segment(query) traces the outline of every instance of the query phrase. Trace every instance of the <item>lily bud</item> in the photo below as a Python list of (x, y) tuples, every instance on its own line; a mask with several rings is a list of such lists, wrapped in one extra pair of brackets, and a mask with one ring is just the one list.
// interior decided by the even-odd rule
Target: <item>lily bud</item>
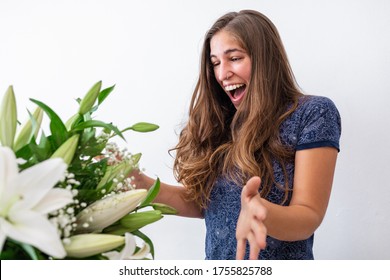
[(150, 203), (150, 206), (152, 206), (154, 210), (158, 210), (161, 211), (162, 214), (173, 215), (175, 215), (179, 212), (176, 209), (168, 205), (161, 203)]
[(83, 232), (101, 232), (105, 228), (111, 225), (136, 208), (140, 202), (144, 200), (147, 195), (147, 190), (143, 189), (136, 189), (125, 192), (108, 196), (91, 204), (76, 216), (76, 221), (77, 225), (76, 232), (82, 233)]
[(132, 232), (141, 228), (147, 225), (157, 221), (163, 218), (161, 211), (157, 210), (148, 211), (133, 213), (127, 215), (120, 220), (120, 225), (114, 225), (106, 229), (105, 232), (112, 234), (122, 235), (127, 232)]
[(102, 83), (103, 82), (99, 81), (89, 90), (80, 103), (79, 114), (83, 115), (91, 110), (99, 95)]
[(77, 113), (71, 117), (65, 124), (66, 129), (69, 131), (72, 129), (73, 125), (79, 121), (82, 116), (78, 113)]
[(137, 154), (132, 155), (132, 161), (135, 166), (139, 161), (142, 155), (141, 153), (137, 153)]
[(33, 136), (36, 138), (38, 134), (42, 122), (43, 116), (43, 110), (39, 107), (38, 106), (32, 115), (31, 115), (29, 120), (25, 122), (25, 123), (22, 127), (15, 141), (14, 146), (14, 150), (17, 151), (24, 146), (30, 142)]
[(69, 165), (72, 161), (77, 148), (79, 138), (79, 134), (75, 134), (68, 139), (55, 151), (51, 157), (51, 158), (55, 158), (58, 157), (62, 158), (67, 165)]
[(130, 228), (129, 232), (131, 232), (142, 227), (146, 225), (157, 221), (163, 218), (162, 213), (161, 211), (157, 210), (149, 210), (151, 211), (146, 211), (142, 212), (132, 213), (124, 217), (120, 220), (121, 225), (122, 225), (128, 229)]
[(127, 162), (124, 161), (120, 163), (115, 165), (111, 165), (107, 166), (106, 172), (96, 188), (97, 189), (99, 189), (103, 187), (109, 182), (116, 178), (123, 176), (123, 178), (127, 177), (129, 173), (133, 170), (133, 166)]
[(112, 250), (124, 244), (125, 242), (125, 237), (116, 235), (106, 234), (80, 234), (69, 237), (69, 242), (64, 242), (64, 247), (68, 257), (80, 258), (84, 258)]
[(135, 124), (130, 128), (133, 130), (139, 132), (149, 132), (157, 130), (159, 127), (160, 126), (151, 123), (141, 122)]
[(17, 123), (17, 113), (16, 102), (13, 87), (9, 86), (3, 98), (2, 102), (0, 106), (0, 141), (3, 146), (7, 146), (13, 149), (13, 144), (16, 131)]

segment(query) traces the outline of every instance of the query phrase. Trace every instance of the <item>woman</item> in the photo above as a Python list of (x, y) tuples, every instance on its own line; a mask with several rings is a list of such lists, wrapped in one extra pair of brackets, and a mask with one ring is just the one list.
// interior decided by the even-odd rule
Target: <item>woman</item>
[[(173, 149), (176, 153), (174, 167), (176, 178), (184, 187), (162, 184), (157, 200), (175, 207), (181, 216), (206, 218), (206, 259), (313, 259), (313, 244), (314, 232), (321, 223), (329, 201), (339, 144), (341, 129), (339, 113), (331, 100), (324, 97), (304, 95), (297, 86), (282, 43), (276, 28), (268, 18), (256, 11), (246, 10), (229, 13), (219, 18), (206, 34), (201, 59), (200, 75), (190, 105), (188, 122), (181, 132), (177, 146)], [(151, 185), (153, 180), (144, 174), (139, 174), (136, 178), (136, 186), (146, 188)]]

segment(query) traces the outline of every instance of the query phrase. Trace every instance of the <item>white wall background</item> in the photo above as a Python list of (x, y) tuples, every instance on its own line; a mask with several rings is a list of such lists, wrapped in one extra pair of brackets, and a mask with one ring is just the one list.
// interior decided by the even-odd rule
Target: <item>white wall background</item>
[[(197, 77), (201, 44), (206, 31), (217, 18), (226, 12), (250, 8), (264, 12), (279, 29), (299, 84), (307, 93), (327, 96), (334, 100), (342, 116), (343, 131), (332, 196), (326, 217), (316, 236), (315, 251), (316, 259), (390, 259), (390, 184), (388, 175), (390, 171), (390, 109), (390, 2), (386, 0), (337, 0), (317, 1), (303, 0), (211, 1), (207, 0), (181, 1), (177, 0), (155, 1), (94, 0), (84, 1), (22, 1), (0, 0), (0, 93), (12, 84), (16, 93), (20, 120), (27, 118), (26, 108), (33, 109), (34, 105), (27, 100), (31, 97), (43, 101), (57, 111), (62, 118), (70, 117), (77, 109), (75, 98), (80, 97), (99, 79), (106, 86), (116, 85), (115, 91), (100, 110), (98, 118), (113, 122), (123, 128), (141, 120), (160, 124), (160, 130), (149, 134), (128, 133), (126, 146), (133, 152), (143, 152), (141, 164), (150, 176), (158, 176), (167, 183), (175, 183), (172, 173), (172, 160), (167, 151), (175, 144), (181, 123), (185, 121), (188, 104)], [(143, 230), (155, 243), (157, 259), (204, 259), (204, 220), (167, 217)]]

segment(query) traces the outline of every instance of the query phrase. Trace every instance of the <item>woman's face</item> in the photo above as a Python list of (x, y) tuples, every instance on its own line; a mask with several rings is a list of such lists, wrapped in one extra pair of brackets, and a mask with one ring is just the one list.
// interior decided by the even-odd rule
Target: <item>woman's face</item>
[(245, 50), (240, 45), (236, 39), (227, 31), (221, 30), (212, 37), (210, 43), (210, 54), (211, 64), (213, 65), (215, 77), (218, 82), (227, 94), (236, 108), (238, 108), (247, 92), (251, 74), (251, 61), (249, 56)]

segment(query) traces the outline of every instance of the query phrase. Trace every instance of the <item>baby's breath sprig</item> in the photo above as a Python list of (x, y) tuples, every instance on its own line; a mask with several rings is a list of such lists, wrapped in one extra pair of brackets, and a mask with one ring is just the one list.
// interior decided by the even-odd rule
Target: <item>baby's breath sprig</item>
[(132, 182), (134, 177), (129, 176), (129, 172), (135, 169), (139, 168), (138, 162), (139, 160), (139, 155), (134, 155), (125, 148), (121, 148), (114, 142), (109, 142), (103, 152), (103, 156), (107, 159), (107, 163), (112, 166), (116, 166), (121, 165), (127, 168), (122, 168), (116, 173), (114, 178), (112, 179), (113, 183), (112, 189), (115, 193), (127, 191), (134, 189), (136, 187)]
[(56, 227), (59, 234), (62, 239), (66, 241), (67, 238), (69, 238), (76, 227), (76, 213), (80, 211), (88, 205), (84, 202), (80, 202), (78, 199), (78, 192), (77, 187), (81, 184), (75, 179), (75, 175), (66, 171), (64, 180), (58, 184), (66, 189), (70, 191), (73, 197), (73, 202), (60, 209), (56, 210), (49, 214), (49, 219), (52, 224)]

